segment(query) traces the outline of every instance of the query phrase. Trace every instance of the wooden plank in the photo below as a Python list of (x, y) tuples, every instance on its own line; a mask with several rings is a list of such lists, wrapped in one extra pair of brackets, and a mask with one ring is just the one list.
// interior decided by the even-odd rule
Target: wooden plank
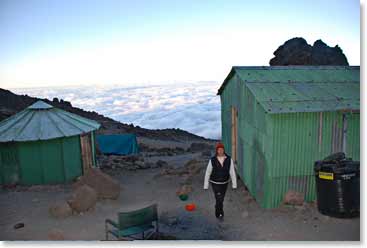
[(81, 144), (81, 148), (83, 167), (83, 171), (84, 175), (91, 167), (92, 169), (92, 160), (91, 156), (92, 156), (90, 140), (90, 134), (85, 134), (87, 135), (81, 135), (80, 138)]

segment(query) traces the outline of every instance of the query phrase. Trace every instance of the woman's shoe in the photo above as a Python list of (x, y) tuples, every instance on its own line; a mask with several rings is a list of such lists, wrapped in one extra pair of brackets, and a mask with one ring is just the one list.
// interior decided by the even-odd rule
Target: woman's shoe
[(219, 214), (218, 218), (221, 219), (225, 218), (224, 217), (224, 215), (223, 214)]

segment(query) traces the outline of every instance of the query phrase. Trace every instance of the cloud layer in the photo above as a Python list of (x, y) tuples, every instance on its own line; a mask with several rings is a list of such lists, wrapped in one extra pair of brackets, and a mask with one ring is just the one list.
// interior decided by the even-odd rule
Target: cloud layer
[(81, 87), (83, 86), (44, 88), (33, 88), (15, 89), (15, 93), (51, 99), (55, 97), (69, 101), (75, 106), (90, 111), (94, 111), (124, 123), (131, 123), (142, 127), (151, 129), (174, 128), (179, 128), (201, 136), (209, 138), (220, 139), (221, 135), (220, 106), (220, 100), (216, 93), (219, 86), (217, 83), (209, 82), (197, 82), (193, 83), (185, 83), (165, 84), (146, 86), (124, 86), (118, 85)]

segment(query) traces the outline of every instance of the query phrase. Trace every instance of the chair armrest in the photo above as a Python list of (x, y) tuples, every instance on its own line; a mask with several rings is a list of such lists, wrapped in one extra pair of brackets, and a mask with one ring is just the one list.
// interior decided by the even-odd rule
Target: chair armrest
[(106, 219), (105, 222), (107, 227), (107, 224), (109, 224), (115, 227), (115, 228), (119, 228), (119, 225), (115, 222), (109, 219)]

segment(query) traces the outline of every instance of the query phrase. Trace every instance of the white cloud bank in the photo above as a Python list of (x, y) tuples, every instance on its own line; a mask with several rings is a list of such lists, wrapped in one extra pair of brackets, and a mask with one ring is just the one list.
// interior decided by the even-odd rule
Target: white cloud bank
[(193, 83), (187, 83), (165, 84), (150, 86), (123, 86), (119, 85), (99, 86), (81, 86), (46, 88), (35, 88), (13, 89), (15, 93), (51, 99), (55, 97), (69, 101), (75, 106), (90, 111), (94, 111), (124, 123), (131, 123), (142, 127), (151, 129), (174, 128), (179, 128), (201, 136), (209, 138), (220, 139), (221, 135), (220, 106), (220, 98), (216, 94), (219, 87), (219, 83), (207, 82), (197, 82)]

